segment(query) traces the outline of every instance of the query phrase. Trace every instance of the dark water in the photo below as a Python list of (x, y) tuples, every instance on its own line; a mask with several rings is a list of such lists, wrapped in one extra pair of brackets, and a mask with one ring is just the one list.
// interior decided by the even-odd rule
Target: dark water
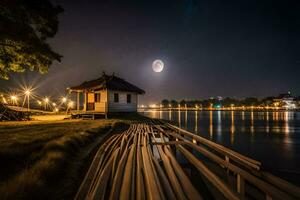
[(263, 168), (282, 178), (294, 183), (300, 186), (300, 112), (286, 111), (271, 112), (239, 111), (153, 111), (146, 111), (142, 113), (149, 117), (170, 120), (177, 123), (182, 128), (209, 139), (262, 162)]

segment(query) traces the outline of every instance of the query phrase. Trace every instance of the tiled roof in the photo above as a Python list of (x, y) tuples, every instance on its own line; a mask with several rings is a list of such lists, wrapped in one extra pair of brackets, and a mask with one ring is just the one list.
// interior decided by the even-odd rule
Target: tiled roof
[(73, 90), (100, 90), (105, 89), (121, 91), (134, 92), (141, 94), (143, 94), (146, 92), (145, 91), (130, 83), (114, 75), (109, 75), (103, 74), (102, 77), (99, 78), (94, 80), (84, 82), (81, 84), (77, 86), (71, 87), (68, 89)]

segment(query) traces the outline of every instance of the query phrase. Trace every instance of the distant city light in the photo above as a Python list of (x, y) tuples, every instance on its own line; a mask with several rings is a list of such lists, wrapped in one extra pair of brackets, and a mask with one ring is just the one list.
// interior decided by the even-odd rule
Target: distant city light
[(152, 108), (156, 108), (159, 107), (155, 104), (150, 104), (149, 107)]

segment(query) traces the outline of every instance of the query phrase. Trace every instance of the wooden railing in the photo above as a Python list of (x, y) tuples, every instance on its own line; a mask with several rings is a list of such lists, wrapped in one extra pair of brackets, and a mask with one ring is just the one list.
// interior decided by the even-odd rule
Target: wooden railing
[[(255, 187), (264, 192), (266, 199), (300, 199), (300, 188), (284, 180), (269, 173), (260, 170), (261, 163), (255, 160), (233, 151), (223, 146), (197, 135), (170, 124), (166, 125), (171, 131), (167, 132), (158, 127), (160, 130), (165, 132), (169, 135), (187, 143), (184, 143), (219, 165), (226, 168), (234, 174), (236, 175), (236, 190), (240, 195), (245, 195), (245, 181), (251, 184)], [(219, 182), (208, 177), (212, 175), (198, 167), (202, 165), (199, 160), (195, 160), (191, 155), (182, 145), (178, 145), (179, 151), (191, 162), (192, 162), (199, 171), (208, 178), (215, 187), (220, 189), (224, 195), (228, 193), (223, 189), (224, 185), (220, 187)], [(217, 154), (210, 150), (214, 150), (219, 153)]]

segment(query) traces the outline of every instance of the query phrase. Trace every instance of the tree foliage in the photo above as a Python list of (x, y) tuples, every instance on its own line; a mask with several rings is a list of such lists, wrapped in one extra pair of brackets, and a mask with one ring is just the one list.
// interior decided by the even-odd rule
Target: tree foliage
[(243, 99), (238, 99), (227, 97), (221, 100), (216, 98), (215, 98), (192, 100), (184, 100), (184, 99), (180, 101), (164, 99), (161, 103), (162, 103), (163, 107), (168, 107), (169, 103), (173, 107), (178, 107), (176, 106), (181, 105), (181, 107), (187, 106), (188, 107), (192, 107), (199, 106), (204, 108), (208, 108), (212, 106), (215, 107), (219, 106), (222, 107), (231, 107), (232, 105), (237, 106), (252, 106), (269, 105), (269, 106), (273, 105), (275, 97), (269, 97), (261, 99), (256, 98), (254, 97), (250, 97)]
[(161, 102), (162, 106), (164, 107), (168, 107), (169, 103), (169, 100), (165, 99), (164, 98)]
[(0, 78), (5, 79), (9, 79), (9, 74), (12, 72), (23, 72), (27, 70), (36, 71), (42, 73), (46, 73), (51, 64), (55, 61), (61, 61), (62, 56), (52, 50), (50, 46), (47, 42), (47, 39), (54, 37), (58, 29), (58, 14), (64, 11), (60, 6), (55, 6), (47, 0), (1, 0), (0, 3)]

